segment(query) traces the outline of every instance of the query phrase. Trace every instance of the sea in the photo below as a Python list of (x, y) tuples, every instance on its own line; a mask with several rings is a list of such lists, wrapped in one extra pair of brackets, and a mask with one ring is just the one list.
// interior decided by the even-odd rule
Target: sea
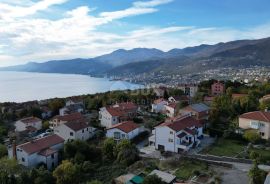
[(0, 102), (23, 102), (35, 100), (41, 100), (58, 97), (60, 98), (65, 97), (88, 94), (93, 94), (103, 92), (118, 90), (136, 89), (143, 88), (143, 85), (133, 84), (128, 82), (122, 81), (113, 81), (107, 78), (99, 78), (91, 77), (86, 75), (68, 74), (42, 73), (22, 72), (0, 71)]

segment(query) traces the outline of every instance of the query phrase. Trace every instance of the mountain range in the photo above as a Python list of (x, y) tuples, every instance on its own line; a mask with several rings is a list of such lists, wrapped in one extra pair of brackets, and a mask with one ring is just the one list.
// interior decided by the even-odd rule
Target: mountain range
[(0, 68), (1, 71), (23, 71), (32, 72), (55, 73), (83, 74), (96, 75), (102, 75), (106, 74), (111, 75), (115, 75), (138, 74), (152, 72), (167, 72), (179, 74), (184, 74), (190, 72), (195, 72), (222, 67), (237, 67), (264, 66), (270, 66), (270, 38), (263, 38), (265, 39), (251, 40), (240, 40), (223, 43), (219, 43), (214, 45), (208, 45), (204, 44), (199, 46), (183, 48), (184, 49), (173, 49), (167, 52), (156, 49), (142, 48), (137, 48), (130, 50), (119, 49), (111, 53), (100, 56), (94, 58), (84, 59), (57, 60), (44, 62), (43, 63), (31, 62), (27, 63), (27, 64)]

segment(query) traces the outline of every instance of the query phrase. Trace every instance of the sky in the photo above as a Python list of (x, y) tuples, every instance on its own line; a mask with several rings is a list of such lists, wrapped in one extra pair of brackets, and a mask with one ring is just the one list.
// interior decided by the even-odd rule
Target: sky
[(20, 0), (19, 0), (0, 0), (0, 66), (5, 66), (23, 64), (29, 62), (42, 62), (50, 60), (68, 59), (75, 58), (89, 58), (109, 53), (118, 49), (130, 49), (139, 47), (144, 48), (156, 48), (165, 51), (175, 48), (181, 48), (203, 44), (212, 44), (242, 39), (256, 39), (270, 37), (270, 0), (264, 0)]

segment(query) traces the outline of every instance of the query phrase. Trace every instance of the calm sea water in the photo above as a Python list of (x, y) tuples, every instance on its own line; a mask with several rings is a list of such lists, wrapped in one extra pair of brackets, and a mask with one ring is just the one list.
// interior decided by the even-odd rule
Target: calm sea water
[(90, 94), (115, 90), (133, 89), (137, 89), (143, 86), (126, 82), (118, 81), (110, 81), (104, 78), (95, 78), (83, 75), (63, 74), (51, 74), (39, 73), (17, 72), (0, 72), (0, 102), (23, 102), (33, 100), (39, 100), (57, 97), (65, 97), (77, 95)]

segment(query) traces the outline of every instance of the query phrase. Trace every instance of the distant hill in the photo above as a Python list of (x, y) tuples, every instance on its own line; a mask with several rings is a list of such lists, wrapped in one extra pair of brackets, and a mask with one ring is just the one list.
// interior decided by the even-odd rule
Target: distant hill
[(82, 74), (101, 75), (105, 74), (114, 75), (139, 74), (141, 73), (156, 72), (185, 73), (201, 71), (221, 67), (246, 67), (258, 65), (265, 66), (270, 66), (270, 38), (264, 38), (266, 39), (252, 40), (241, 40), (224, 43), (220, 43), (213, 45), (202, 45), (193, 47), (189, 47), (181, 49), (173, 49), (167, 52), (156, 49), (142, 48), (137, 48), (129, 50), (120, 49), (108, 54), (93, 58), (85, 59), (58, 60), (41, 63), (30, 62), (29, 64), (0, 68), (3, 71), (22, 71), (33, 72), (56, 73), (67, 73)]

